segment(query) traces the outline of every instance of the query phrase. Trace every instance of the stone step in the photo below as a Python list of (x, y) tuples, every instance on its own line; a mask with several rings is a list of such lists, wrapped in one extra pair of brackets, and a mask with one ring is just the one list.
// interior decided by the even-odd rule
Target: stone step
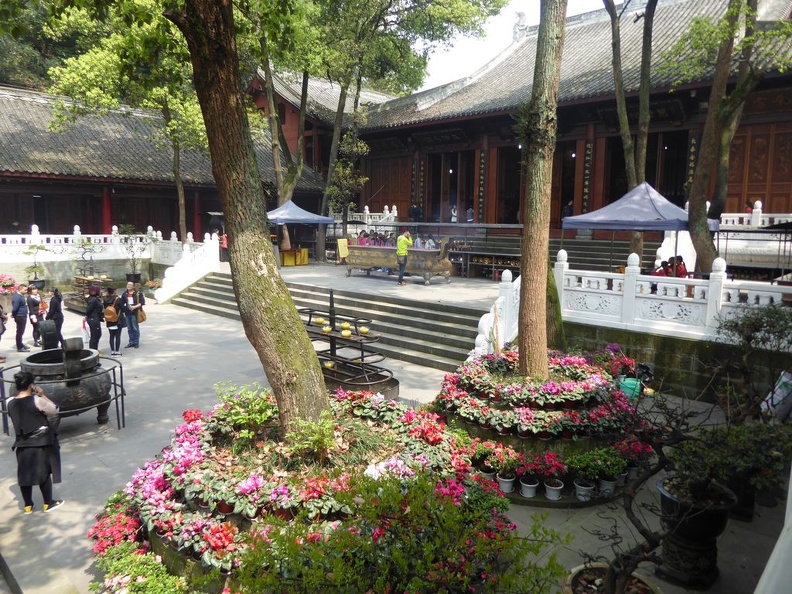
[[(381, 297), (365, 295), (349, 291), (336, 290), (333, 295), (337, 314), (372, 319), (371, 326), (383, 335), (372, 348), (387, 357), (450, 372), (455, 370), (464, 360), (474, 344), (479, 319), (484, 312), (462, 306), (422, 304), (404, 298), (390, 298), (384, 302)], [(174, 299), (172, 303), (206, 313), (240, 319), (238, 308), (233, 300), (230, 274), (219, 273), (207, 277)], [(296, 283), (286, 283), (297, 307), (327, 311), (329, 307), (329, 289)]]

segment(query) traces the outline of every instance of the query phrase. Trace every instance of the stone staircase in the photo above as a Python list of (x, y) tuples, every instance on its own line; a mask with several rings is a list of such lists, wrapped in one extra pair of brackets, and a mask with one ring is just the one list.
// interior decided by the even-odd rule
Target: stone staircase
[[(452, 372), (463, 362), (474, 345), (479, 319), (486, 312), (460, 306), (416, 302), (408, 299), (392, 298), (385, 302), (379, 297), (348, 291), (334, 290), (335, 309), (338, 314), (372, 319), (372, 329), (382, 333), (382, 338), (370, 347), (387, 357), (445, 371)], [(173, 304), (212, 314), (239, 320), (240, 316), (233, 295), (231, 274), (217, 273), (205, 278), (172, 300)], [(310, 308), (326, 311), (329, 307), (329, 289), (295, 283), (286, 283), (297, 308)], [(382, 365), (387, 368), (387, 360)]]

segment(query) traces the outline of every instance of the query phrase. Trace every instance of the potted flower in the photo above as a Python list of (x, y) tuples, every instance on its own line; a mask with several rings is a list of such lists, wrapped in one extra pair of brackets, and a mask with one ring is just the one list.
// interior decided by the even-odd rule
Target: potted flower
[(598, 477), (599, 481), (598, 486), (600, 494), (604, 496), (611, 496), (615, 491), (616, 485), (618, 478), (621, 474), (626, 472), (627, 463), (616, 450), (610, 447), (602, 447), (590, 451), (589, 453), (593, 458), (592, 462), (598, 469)]
[(25, 268), (25, 272), (27, 273), (29, 278), (28, 283), (42, 291), (46, 281), (44, 278), (39, 279), (39, 274), (43, 275), (47, 272), (43, 265), (39, 264), (37, 258), (39, 252), (46, 251), (51, 251), (46, 246), (37, 244), (28, 245), (28, 249), (23, 252), (24, 255), (33, 256), (33, 264)]
[(499, 410), (495, 409), (490, 411), (489, 421), (488, 421), (491, 428), (495, 430), (500, 435), (507, 435), (511, 434), (518, 423), (518, 417), (514, 410)]
[(567, 460), (568, 467), (571, 474), (575, 477), (573, 481), (576, 491), (576, 497), (581, 501), (586, 501), (590, 500), (600, 473), (600, 463), (595, 451), (589, 451), (572, 455)]
[(564, 484), (560, 477), (566, 474), (567, 468), (563, 458), (558, 453), (551, 451), (539, 454), (534, 454), (532, 459), (530, 459), (526, 465), (527, 471), (532, 473), (544, 481), (545, 491), (545, 498), (552, 500), (556, 500), (560, 499)]
[(642, 441), (637, 436), (632, 435), (614, 443), (612, 446), (627, 463), (628, 480), (632, 480), (637, 473), (638, 469), (641, 465), (646, 463), (653, 452), (651, 445)]
[(508, 493), (513, 491), (517, 473), (517, 468), (523, 463), (523, 456), (511, 447), (497, 444), (488, 458), (489, 463), (496, 471), (496, 475), (502, 491)]
[(163, 283), (162, 279), (148, 279), (144, 284), (150, 295), (153, 296), (156, 289), (161, 288)]

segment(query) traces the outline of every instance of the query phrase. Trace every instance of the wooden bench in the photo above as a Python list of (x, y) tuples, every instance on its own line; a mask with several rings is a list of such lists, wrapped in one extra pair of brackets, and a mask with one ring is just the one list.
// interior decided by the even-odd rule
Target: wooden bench
[[(440, 239), (438, 249), (428, 249), (409, 248), (405, 271), (411, 274), (423, 276), (425, 286), (430, 284), (430, 279), (436, 276), (443, 276), (449, 283), (452, 265), (448, 257), (448, 239)], [(348, 256), (344, 259), (347, 266), (347, 277), (351, 276), (353, 269), (364, 269), (369, 276), (373, 269), (389, 269), (398, 270), (398, 265), (396, 257), (396, 248), (391, 246), (367, 246), (348, 245)]]

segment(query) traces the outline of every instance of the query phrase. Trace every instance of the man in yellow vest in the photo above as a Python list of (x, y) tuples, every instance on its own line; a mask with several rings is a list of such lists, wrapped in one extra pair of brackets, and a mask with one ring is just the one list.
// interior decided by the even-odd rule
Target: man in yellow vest
[(397, 238), (396, 247), (396, 255), (399, 268), (398, 283), (400, 285), (406, 285), (406, 283), (403, 279), (407, 261), (408, 249), (413, 243), (410, 232), (406, 230)]

